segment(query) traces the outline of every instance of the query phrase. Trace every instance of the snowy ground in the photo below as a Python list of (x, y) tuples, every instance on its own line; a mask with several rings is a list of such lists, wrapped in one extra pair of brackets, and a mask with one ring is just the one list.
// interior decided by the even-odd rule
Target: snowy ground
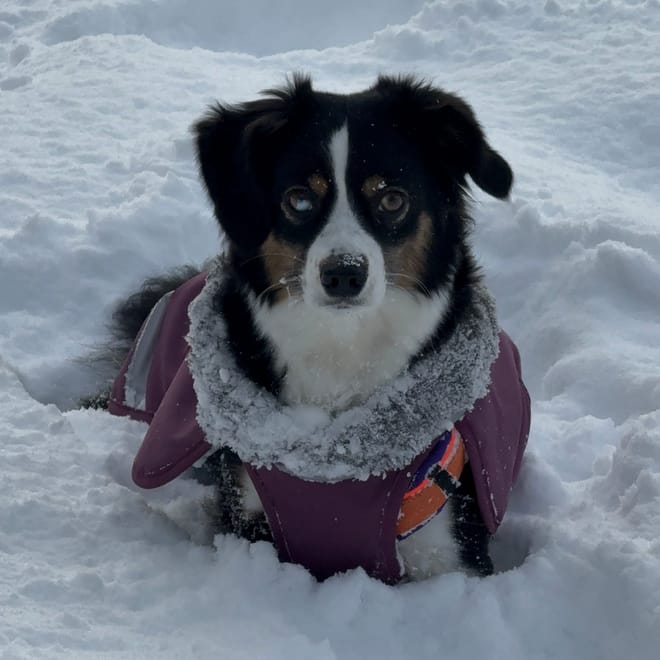
[[(650, 659), (660, 655), (660, 3), (656, 0), (538, 0), (384, 1), (376, 3), (248, 0), (3, 0), (0, 15), (0, 658), (363, 658)], [(217, 248), (217, 233), (197, 179), (187, 127), (211, 99), (244, 100), (300, 69), (313, 73), (318, 88), (352, 91), (372, 82), (377, 71), (421, 73), (471, 100), (493, 144), (511, 163), (518, 179), (509, 205), (478, 196), (476, 245), (489, 282), (497, 297), (502, 324), (518, 342), (535, 408), (530, 446), (518, 489), (495, 548), (500, 573), (486, 580), (451, 574), (391, 589), (357, 571), (317, 585), (300, 567), (279, 564), (270, 546), (217, 537), (213, 546), (200, 534), (195, 486), (182, 480), (146, 495), (129, 486), (128, 468), (143, 427), (99, 412), (71, 410), (76, 397), (94, 386), (75, 358), (99, 341), (109, 306), (144, 276), (183, 262), (201, 262)]]

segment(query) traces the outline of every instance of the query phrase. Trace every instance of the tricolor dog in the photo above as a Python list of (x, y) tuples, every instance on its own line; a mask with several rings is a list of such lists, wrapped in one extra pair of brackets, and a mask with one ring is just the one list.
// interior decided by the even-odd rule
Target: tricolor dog
[(345, 95), (317, 92), (306, 77), (295, 77), (289, 85), (240, 106), (214, 105), (193, 127), (201, 175), (226, 240), (224, 253), (202, 272), (154, 280), (117, 310), (116, 320), (133, 344), (110, 394), (109, 411), (145, 420), (150, 425), (132, 471), (135, 482), (145, 488), (157, 487), (194, 465), (193, 475), (216, 485), (213, 517), (220, 531), (273, 541), (282, 559), (302, 564), (320, 579), (357, 566), (388, 583), (458, 568), (486, 576), (493, 571), (487, 543), (501, 521), (518, 470), (529, 427), (529, 398), (521, 380), (518, 354), (511, 340), (497, 325), (494, 304), (481, 278), (469, 245), (470, 221), (466, 201), (468, 179), (493, 197), (507, 198), (513, 179), (509, 164), (489, 146), (471, 108), (461, 98), (411, 78), (382, 77), (367, 91)]

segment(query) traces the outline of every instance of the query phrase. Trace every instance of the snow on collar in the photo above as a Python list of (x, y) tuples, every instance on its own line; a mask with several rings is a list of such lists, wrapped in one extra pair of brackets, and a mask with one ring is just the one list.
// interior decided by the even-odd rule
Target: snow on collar
[(186, 339), (190, 347), (188, 362), (197, 398), (197, 421), (213, 447), (228, 446), (243, 461), (257, 468), (275, 466), (293, 475), (311, 481), (362, 480), (404, 467), (429, 447), (435, 438), (453, 427), (488, 390), (490, 367), (498, 355), (498, 327), (493, 299), (484, 287), (477, 287), (472, 305), (447, 342), (427, 355), (390, 382), (378, 388), (363, 404), (333, 415), (313, 406), (288, 406), (244, 376), (237, 366), (228, 345), (224, 320), (214, 308), (213, 299), (226, 280), (223, 258), (219, 258), (212, 264), (204, 287), (189, 307), (190, 329)]

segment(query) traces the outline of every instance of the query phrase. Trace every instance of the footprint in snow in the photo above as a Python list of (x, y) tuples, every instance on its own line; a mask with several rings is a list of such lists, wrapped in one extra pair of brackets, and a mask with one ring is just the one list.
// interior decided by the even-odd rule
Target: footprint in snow
[(0, 90), (7, 91), (15, 90), (20, 88), (30, 83), (32, 80), (31, 76), (17, 76), (13, 77), (10, 77), (0, 80)]

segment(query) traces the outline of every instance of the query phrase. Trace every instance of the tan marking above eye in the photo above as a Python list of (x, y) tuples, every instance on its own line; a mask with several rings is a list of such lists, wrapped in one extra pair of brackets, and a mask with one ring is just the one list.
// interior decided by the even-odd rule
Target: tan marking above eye
[(365, 180), (361, 188), (362, 192), (368, 197), (372, 198), (383, 190), (387, 185), (385, 180), (382, 176), (378, 175), (372, 175)]
[(314, 174), (307, 179), (308, 184), (311, 189), (319, 198), (323, 198), (327, 193), (329, 186), (328, 182), (319, 174)]

